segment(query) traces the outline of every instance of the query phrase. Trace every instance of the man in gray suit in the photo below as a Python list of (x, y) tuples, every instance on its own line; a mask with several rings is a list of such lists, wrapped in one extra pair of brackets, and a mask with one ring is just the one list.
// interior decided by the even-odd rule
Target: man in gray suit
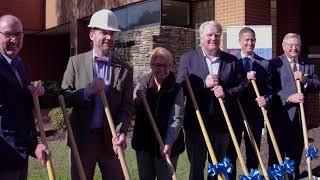
[[(88, 180), (93, 180), (96, 163), (98, 163), (104, 180), (109, 179), (113, 180), (124, 179), (119, 162), (115, 153), (118, 146), (125, 146), (126, 143), (125, 136), (131, 116), (133, 105), (132, 95), (133, 91), (132, 67), (112, 54), (112, 49), (114, 45), (114, 40), (115, 32), (119, 31), (117, 19), (114, 13), (109, 10), (104, 9), (93, 14), (90, 21), (89, 27), (91, 28), (89, 36), (93, 44), (93, 49), (88, 52), (71, 57), (64, 75), (62, 86), (64, 96), (65, 96), (67, 105), (73, 107), (71, 115), (71, 123), (77, 145), (83, 166)], [(103, 90), (105, 91), (115, 125), (119, 125), (120, 127), (117, 133), (117, 137), (112, 137), (104, 112), (104, 108), (98, 92)], [(71, 169), (72, 179), (79, 179), (77, 172), (75, 161), (71, 155)]]
[[(300, 35), (293, 33), (288, 33), (283, 39), (282, 47), (283, 47), (284, 54), (271, 60), (270, 65), (273, 70), (272, 85), (273, 97), (271, 109), (269, 111), (270, 118), (272, 127), (279, 146), (282, 157), (286, 156), (295, 161), (295, 177), (298, 178), (299, 172), (299, 166), (303, 149), (303, 140), (302, 129), (299, 110), (299, 103), (304, 103), (304, 94), (309, 91), (314, 90), (320, 90), (320, 82), (317, 75), (315, 74), (314, 65), (308, 63), (300, 57), (301, 45)], [(270, 141), (269, 142), (269, 165), (278, 163)], [(303, 93), (298, 93), (296, 87), (295, 80), (300, 80)]]

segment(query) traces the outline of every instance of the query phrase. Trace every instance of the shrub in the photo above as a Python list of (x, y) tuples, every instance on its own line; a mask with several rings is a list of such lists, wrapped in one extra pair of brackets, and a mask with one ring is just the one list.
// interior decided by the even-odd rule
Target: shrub
[[(48, 115), (51, 119), (53, 122), (54, 128), (60, 130), (65, 128), (66, 127), (62, 111), (60, 107), (56, 108), (51, 109)], [(72, 110), (72, 108), (68, 108), (67, 110), (68, 114), (70, 114)]]

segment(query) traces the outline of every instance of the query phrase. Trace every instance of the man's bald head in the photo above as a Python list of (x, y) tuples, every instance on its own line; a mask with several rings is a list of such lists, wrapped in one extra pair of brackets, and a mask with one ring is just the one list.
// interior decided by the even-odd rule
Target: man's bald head
[(11, 23), (13, 24), (17, 23), (22, 26), (21, 20), (17, 17), (12, 15), (4, 15), (0, 17), (0, 25), (3, 23)]
[(13, 59), (15, 58), (21, 49), (23, 44), (23, 27), (21, 22), (20, 19), (15, 16), (11, 15), (4, 15), (0, 17), (0, 52)]

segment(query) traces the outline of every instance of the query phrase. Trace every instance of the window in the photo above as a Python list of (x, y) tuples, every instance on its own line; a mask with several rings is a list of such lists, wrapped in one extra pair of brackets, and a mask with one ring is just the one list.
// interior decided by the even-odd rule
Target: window
[(196, 38), (195, 47), (197, 47), (200, 45), (200, 41), (199, 28), (202, 23), (206, 21), (213, 20), (214, 20), (214, 2), (210, 0), (204, 0), (206, 1), (202, 1), (192, 2), (192, 7), (194, 15), (192, 17), (192, 21), (193, 23), (192, 28), (193, 26), (196, 30)]
[(114, 11), (118, 19), (119, 24), (119, 28), (122, 30), (128, 30), (137, 27), (150, 24), (160, 24), (160, 8), (161, 0), (149, 0), (151, 1), (146, 1), (123, 7)]
[(128, 11), (128, 22), (129, 28), (144, 25), (158, 23), (160, 23), (160, 1), (158, 0), (154, 1), (151, 1), (144, 3), (139, 4), (139, 6), (134, 6), (130, 8), (130, 11)]
[(162, 24), (165, 25), (170, 25), (186, 27), (190, 25), (190, 6), (189, 2), (185, 2), (170, 0), (162, 0)]

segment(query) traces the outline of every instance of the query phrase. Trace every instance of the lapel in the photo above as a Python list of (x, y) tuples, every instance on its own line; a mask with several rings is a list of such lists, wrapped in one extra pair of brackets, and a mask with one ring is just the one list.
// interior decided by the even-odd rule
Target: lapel
[(200, 48), (196, 49), (196, 50), (198, 57), (195, 61), (195, 63), (198, 63), (199, 67), (199, 71), (202, 72), (202, 78), (205, 79), (207, 75), (209, 75), (210, 74), (208, 66), (202, 50), (203, 49)]
[(255, 53), (254, 53), (253, 57), (252, 70), (256, 71), (258, 68), (258, 66), (260, 63), (259, 64), (260, 60), (258, 60), (258, 59)]
[(89, 82), (92, 82), (93, 80), (93, 51), (88, 51), (90, 52), (85, 53), (84, 60), (86, 72), (88, 76)]
[(281, 72), (281, 76), (284, 78), (280, 81), (285, 84), (287, 84), (283, 87), (290, 89), (291, 89), (292, 93), (295, 93), (296, 91), (296, 87), (292, 70), (287, 58), (284, 54), (280, 56), (280, 58), (282, 61)]
[(220, 57), (220, 61), (218, 74), (218, 78), (221, 79), (222, 74), (224, 71), (225, 65), (227, 60), (224, 53), (219, 49)]
[(109, 88), (109, 93), (106, 94), (106, 99), (107, 97), (108, 102), (113, 103), (111, 102), (112, 98), (112, 94), (114, 90), (117, 91), (121, 91), (121, 88), (122, 82), (126, 76), (126, 74), (128, 70), (124, 68), (120, 62), (121, 60), (116, 57), (117, 56), (112, 55), (110, 68), (111, 74), (111, 78)]
[(255, 59), (254, 58), (252, 65), (252, 71), (256, 71), (257, 72), (259, 68), (259, 62)]
[(253, 58), (252, 69), (254, 72), (255, 70), (258, 75), (258, 73), (261, 69), (260, 68), (262, 67), (261, 62), (262, 61), (260, 57), (259, 59), (259, 55), (258, 57), (254, 52)]
[(299, 69), (298, 70), (302, 72), (303, 76), (304, 75), (306, 71), (305, 67), (306, 69), (306, 65), (303, 59), (299, 57), (298, 59), (299, 63)]
[[(15, 74), (8, 63), (6, 59), (0, 53), (0, 70), (6, 78), (8, 81), (10, 83), (14, 85), (15, 89), (23, 89), (20, 83)], [(25, 85), (25, 81), (23, 75), (23, 73), (21, 69), (21, 62), (20, 65), (17, 67), (16, 67), (20, 77), (23, 84), (24, 85)]]
[(110, 85), (112, 88), (116, 88), (116, 87), (119, 77), (122, 67), (123, 66), (119, 63), (119, 59), (117, 57), (113, 56), (112, 55), (111, 64), (111, 68), (110, 66), (111, 74), (111, 80)]

